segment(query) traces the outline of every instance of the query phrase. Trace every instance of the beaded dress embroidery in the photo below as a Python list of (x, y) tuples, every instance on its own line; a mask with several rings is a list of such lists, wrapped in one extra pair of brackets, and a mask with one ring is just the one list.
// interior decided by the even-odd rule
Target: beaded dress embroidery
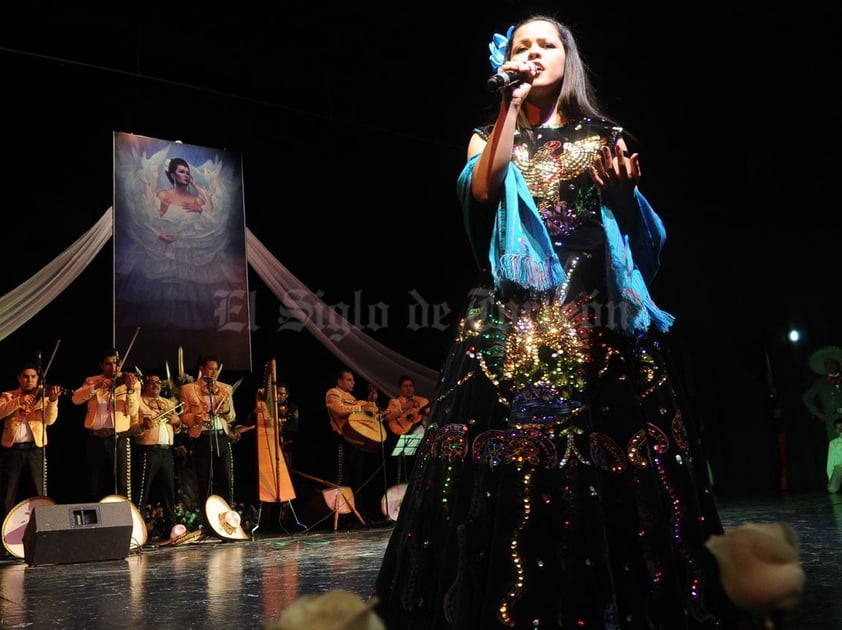
[(600, 220), (600, 196), (586, 169), (602, 146), (614, 142), (620, 130), (601, 122), (584, 122), (562, 127), (533, 129), (531, 138), (517, 138), (513, 161), (526, 179), (569, 280), (552, 291), (495, 290), (487, 273), (471, 291), (443, 367), (426, 434), (377, 581), (378, 610), (389, 628), (661, 628), (668, 629), (729, 627), (732, 610), (721, 591), (714, 561), (702, 545), (709, 535), (721, 532), (697, 438), (685, 422), (667, 367), (668, 358), (657, 333), (628, 335), (615, 323), (615, 308), (607, 302), (605, 236)]

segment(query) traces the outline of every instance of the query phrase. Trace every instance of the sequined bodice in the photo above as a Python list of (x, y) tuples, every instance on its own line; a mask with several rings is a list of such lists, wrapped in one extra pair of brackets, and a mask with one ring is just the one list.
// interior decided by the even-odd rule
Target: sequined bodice
[(591, 179), (587, 167), (597, 158), (602, 147), (615, 142), (621, 130), (604, 122), (583, 121), (559, 127), (541, 127), (532, 129), (530, 134), (516, 134), (512, 160), (524, 177), (553, 240), (557, 248), (565, 247), (580, 250), (592, 249), (603, 242), (600, 224), (600, 192)]

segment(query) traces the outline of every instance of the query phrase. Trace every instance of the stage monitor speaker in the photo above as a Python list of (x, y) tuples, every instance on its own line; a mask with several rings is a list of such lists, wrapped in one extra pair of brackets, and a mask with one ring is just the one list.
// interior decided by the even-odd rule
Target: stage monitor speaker
[(24, 558), (29, 566), (122, 559), (129, 555), (133, 528), (133, 522), (130, 502), (115, 502), (48, 505), (39, 505), (34, 508), (23, 535)]

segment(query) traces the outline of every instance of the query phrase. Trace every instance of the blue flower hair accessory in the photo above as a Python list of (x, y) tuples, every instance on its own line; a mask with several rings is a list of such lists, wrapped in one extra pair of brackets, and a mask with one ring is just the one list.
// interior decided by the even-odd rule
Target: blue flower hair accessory
[(496, 32), (493, 36), (492, 40), (489, 44), (489, 49), (491, 53), (489, 60), (494, 71), (497, 72), (506, 59), (507, 48), (513, 33), (514, 25), (511, 25), (508, 29), (505, 36)]

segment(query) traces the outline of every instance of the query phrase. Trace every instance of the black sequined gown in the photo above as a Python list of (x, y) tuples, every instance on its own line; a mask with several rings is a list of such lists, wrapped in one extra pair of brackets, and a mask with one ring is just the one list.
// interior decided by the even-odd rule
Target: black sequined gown
[[(703, 545), (708, 536), (722, 531), (695, 433), (686, 424), (666, 367), (665, 351), (657, 334), (624, 334), (611, 324), (614, 311), (606, 306), (605, 236), (600, 222), (599, 193), (585, 168), (602, 144), (613, 141), (621, 131), (601, 122), (584, 121), (574, 126), (536, 129), (531, 138), (516, 138), (515, 162), (524, 175), (567, 272), (570, 284), (551, 294), (494, 291), (489, 280), (472, 290), (444, 366), (427, 433), (420, 449), (376, 583), (377, 611), (390, 629), (491, 628), (557, 629), (651, 628), (664, 629), (737, 627), (737, 620), (721, 590), (715, 561)], [(475, 243), (484, 235), (487, 252), (489, 226), (468, 226)]]

